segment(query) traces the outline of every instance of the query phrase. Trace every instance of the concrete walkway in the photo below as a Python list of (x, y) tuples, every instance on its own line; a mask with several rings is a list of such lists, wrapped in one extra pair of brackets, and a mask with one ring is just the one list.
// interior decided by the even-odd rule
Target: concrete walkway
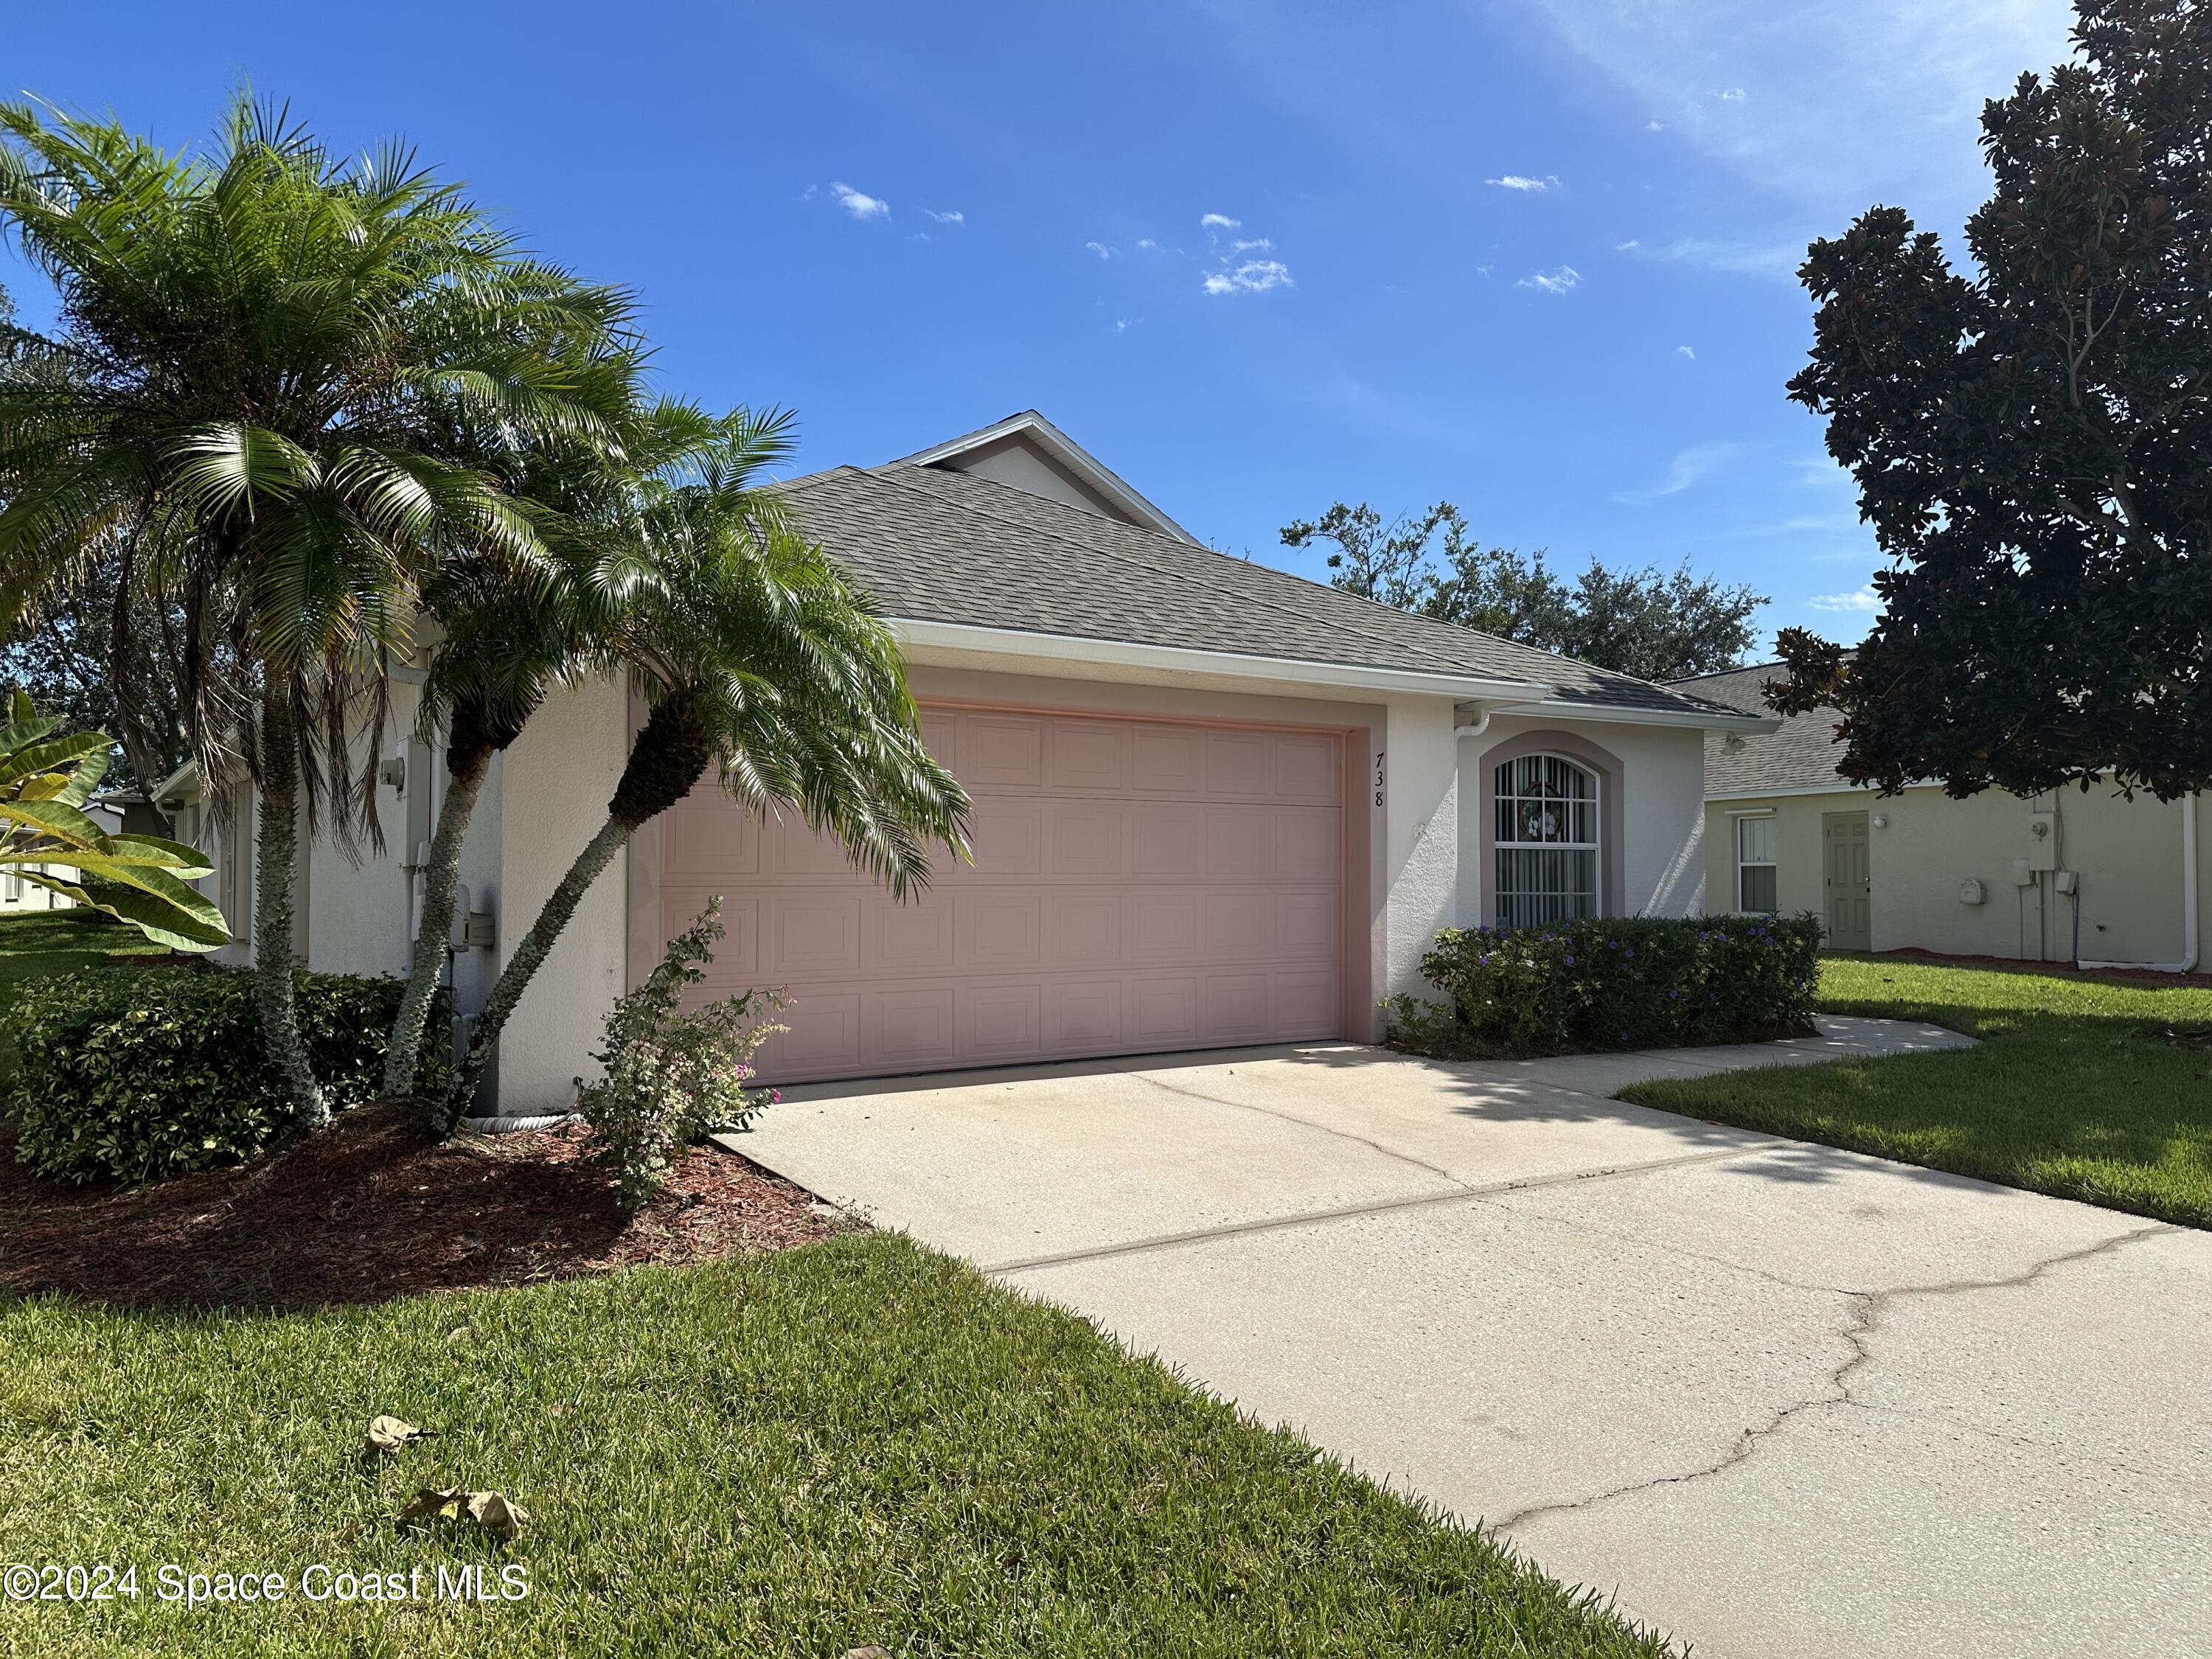
[(1821, 1036), (1780, 1044), (1504, 1064), (1441, 1065), (1352, 1046), (1245, 1051), (797, 1090), (732, 1146), (809, 1188), (1079, 1311), (1267, 1419), (1286, 1421), (1370, 1472), (1503, 1530), (1552, 1574), (1614, 1594), (1623, 1611), (1693, 1644), (1698, 1656), (2168, 1655), (2197, 1649), (2212, 1616), (2212, 1235), (1632, 1106), (1609, 1094), (1642, 1079), (1963, 1046), (1955, 1033), (1875, 1020), (1823, 1019)]

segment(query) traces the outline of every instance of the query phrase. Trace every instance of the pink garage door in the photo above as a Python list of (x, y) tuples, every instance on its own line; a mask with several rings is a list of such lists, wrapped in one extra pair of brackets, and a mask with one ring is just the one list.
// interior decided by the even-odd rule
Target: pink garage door
[(763, 1075), (779, 1082), (856, 1077), (1085, 1056), (1333, 1037), (1343, 1031), (1342, 738), (1329, 732), (932, 708), (924, 716), (928, 741), (975, 797), (975, 866), (939, 856), (928, 892), (901, 905), (793, 818), (760, 825), (707, 784), (664, 819), (659, 902), (664, 939), (720, 892), (728, 933), (706, 988), (719, 994), (758, 984), (789, 988), (788, 1030), (763, 1050)]

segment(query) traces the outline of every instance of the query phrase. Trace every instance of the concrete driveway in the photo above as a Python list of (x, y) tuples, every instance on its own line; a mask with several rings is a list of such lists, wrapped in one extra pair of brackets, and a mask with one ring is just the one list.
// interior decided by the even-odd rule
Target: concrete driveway
[(2174, 1655), (2212, 1647), (2212, 1235), (1635, 1107), (1607, 1097), (1641, 1078), (1960, 1045), (1954, 1033), (1875, 1021), (1824, 1020), (1821, 1037), (1788, 1044), (1495, 1065), (1439, 1065), (1352, 1046), (1248, 1051), (798, 1090), (732, 1146), (808, 1187), (1085, 1314), (1140, 1352), (1154, 1352), (1261, 1418), (1287, 1422), (1366, 1470), (1503, 1531), (1553, 1575), (1613, 1593), (1624, 1611), (1712, 1656)]

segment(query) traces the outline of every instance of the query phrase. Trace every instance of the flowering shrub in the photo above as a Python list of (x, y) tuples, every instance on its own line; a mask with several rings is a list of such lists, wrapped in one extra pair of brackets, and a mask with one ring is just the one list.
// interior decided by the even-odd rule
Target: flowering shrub
[(595, 1161), (617, 1172), (623, 1208), (641, 1207), (663, 1184), (676, 1151), (704, 1133), (743, 1128), (778, 1092), (748, 1089), (752, 1056), (769, 1035), (787, 1028), (765, 1021), (764, 1012), (785, 1006), (779, 992), (750, 990), (689, 1012), (680, 1011), (685, 991), (705, 978), (702, 969), (725, 933), (717, 896), (684, 932), (670, 940), (663, 959), (640, 988), (618, 1000), (605, 1023), (605, 1047), (593, 1056), (604, 1067), (601, 1080), (579, 1083), (578, 1109), (590, 1127)]
[(1521, 929), (1443, 930), (1420, 964), (1424, 976), (1449, 998), (1443, 1005), (1400, 995), (1385, 1002), (1390, 1041), (1419, 1052), (1449, 1055), (1524, 1055), (1750, 1041), (1810, 1031), (1821, 928), (1816, 916), (1786, 917), (1729, 916), (1697, 919), (1604, 918)]

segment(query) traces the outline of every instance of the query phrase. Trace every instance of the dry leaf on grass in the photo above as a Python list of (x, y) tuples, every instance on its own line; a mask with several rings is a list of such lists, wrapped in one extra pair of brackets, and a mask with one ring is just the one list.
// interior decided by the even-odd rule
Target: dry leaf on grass
[(398, 1516), (402, 1521), (437, 1518), (472, 1521), (501, 1539), (513, 1539), (530, 1519), (526, 1511), (496, 1491), (475, 1492), (461, 1488), (441, 1489), (422, 1488)]
[(413, 1442), (432, 1437), (436, 1431), (416, 1427), (393, 1416), (380, 1414), (371, 1419), (367, 1431), (365, 1449), (368, 1453), (395, 1456), (406, 1446)]

